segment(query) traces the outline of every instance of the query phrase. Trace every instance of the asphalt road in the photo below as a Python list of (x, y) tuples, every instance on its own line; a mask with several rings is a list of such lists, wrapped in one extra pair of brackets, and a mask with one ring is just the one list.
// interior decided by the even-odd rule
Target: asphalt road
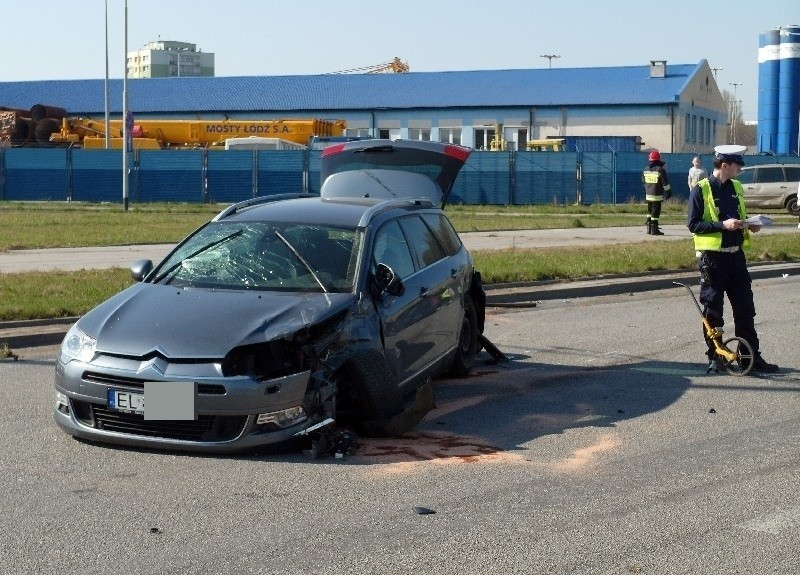
[[(800, 361), (796, 344), (800, 278), (794, 276), (755, 281), (757, 324), (766, 358), (783, 366), (779, 375), (741, 378), (705, 372), (699, 316), (688, 294), (682, 288), (609, 297), (544, 301), (534, 309), (490, 311), (486, 334), (513, 359), (508, 365), (480, 364), (470, 379), (436, 381), (437, 406), (413, 432), (399, 439), (361, 440), (354, 454), (315, 460), (301, 453), (266, 453), (235, 457), (202, 457), (100, 446), (73, 440), (52, 423), (54, 347), (25, 350), (19, 361), (0, 360), (0, 572), (13, 573), (205, 574), (210, 573), (316, 574), (386, 573), (407, 574), (579, 573), (583, 574), (800, 573), (800, 505), (796, 496), (800, 470)], [(430, 508), (436, 514), (417, 515), (414, 506)]]

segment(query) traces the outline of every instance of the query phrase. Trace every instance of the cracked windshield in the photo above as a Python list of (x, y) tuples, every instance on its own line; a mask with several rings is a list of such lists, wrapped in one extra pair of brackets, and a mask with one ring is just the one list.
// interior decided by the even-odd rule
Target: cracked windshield
[(360, 238), (355, 230), (303, 224), (274, 224), (259, 222), (211, 224), (200, 230), (164, 262), (152, 275), (150, 281), (178, 287), (199, 287), (221, 289), (258, 289), (267, 290), (343, 292), (352, 292)]

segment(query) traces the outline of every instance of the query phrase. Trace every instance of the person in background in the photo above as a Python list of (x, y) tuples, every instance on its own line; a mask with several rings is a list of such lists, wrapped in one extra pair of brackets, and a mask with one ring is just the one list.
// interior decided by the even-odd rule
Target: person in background
[(661, 205), (663, 201), (670, 198), (672, 194), (664, 162), (661, 159), (659, 151), (653, 149), (648, 156), (648, 166), (643, 170), (642, 178), (645, 188), (645, 197), (648, 209), (647, 228), (647, 234), (654, 235), (665, 235), (660, 231), (658, 223), (661, 211)]
[(692, 166), (688, 172), (688, 186), (690, 191), (701, 180), (707, 177), (705, 170), (701, 167), (701, 161), (699, 157), (694, 157), (692, 161)]
[[(712, 175), (699, 181), (690, 192), (688, 208), (687, 226), (693, 235), (695, 248), (700, 270), (700, 304), (704, 305), (703, 314), (715, 328), (724, 326), (723, 310), (726, 294), (732, 309), (736, 336), (745, 339), (753, 349), (752, 372), (773, 373), (780, 371), (778, 366), (766, 362), (761, 355), (754, 319), (756, 314), (750, 276), (744, 252), (750, 245), (750, 232), (758, 232), (761, 226), (743, 223), (747, 216), (745, 208), (743, 187), (736, 178), (744, 164), (743, 154), (748, 148), (738, 145), (716, 146)], [(707, 338), (709, 363), (713, 365), (715, 356), (713, 344)]]

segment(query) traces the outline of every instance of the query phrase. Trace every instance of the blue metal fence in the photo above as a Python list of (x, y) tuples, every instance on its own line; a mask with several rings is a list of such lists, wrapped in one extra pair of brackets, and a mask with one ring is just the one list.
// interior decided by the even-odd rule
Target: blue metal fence
[[(478, 205), (576, 204), (644, 202), (641, 173), (646, 164), (647, 154), (642, 152), (521, 152), (473, 152), (460, 173), (450, 197), (450, 203)], [(226, 204), (262, 195), (321, 191), (319, 174), (321, 150), (218, 151), (198, 150), (142, 150), (131, 154), (129, 163), (129, 198), (131, 202), (213, 202)], [(122, 153), (118, 150), (0, 148), (0, 201), (65, 201), (122, 202)], [(688, 199), (686, 180), (694, 154), (663, 154), (675, 198)], [(746, 156), (747, 165), (770, 163), (800, 164), (798, 156)], [(713, 157), (700, 155), (706, 170), (711, 168)]]

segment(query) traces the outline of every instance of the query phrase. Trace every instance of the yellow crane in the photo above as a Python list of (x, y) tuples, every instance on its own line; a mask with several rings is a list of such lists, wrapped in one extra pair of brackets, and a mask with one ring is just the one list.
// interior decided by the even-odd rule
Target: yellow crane
[[(212, 148), (223, 149), (227, 139), (259, 137), (277, 138), (298, 144), (307, 145), (313, 136), (330, 137), (343, 135), (347, 124), (342, 120), (304, 119), (273, 120), (155, 120), (144, 119), (135, 121), (131, 131), (132, 146), (137, 149), (194, 148)], [(52, 145), (74, 144), (89, 149), (97, 149), (105, 147), (105, 128), (103, 122), (85, 118), (64, 118), (60, 121), (52, 119), (54, 123), (47, 131), (41, 134), (42, 138), (46, 135)], [(122, 120), (110, 120), (110, 143), (112, 148), (122, 148)]]

